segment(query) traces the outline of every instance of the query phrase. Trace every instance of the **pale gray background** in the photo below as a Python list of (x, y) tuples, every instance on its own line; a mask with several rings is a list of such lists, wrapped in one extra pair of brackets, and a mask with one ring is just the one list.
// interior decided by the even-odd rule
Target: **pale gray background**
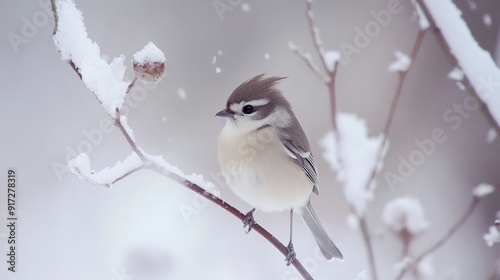
[[(50, 14), (32, 37), (15, 52), (7, 37), (10, 32), (22, 35), (23, 17), (31, 22), (34, 15), (44, 13), (39, 3), (49, 2), (2, 0), (0, 11), (1, 106), (0, 117), (0, 171), (3, 175), (10, 166), (18, 170), (18, 273), (6, 272), (5, 212), (6, 186), (1, 187), (0, 258), (0, 279), (117, 279), (123, 268), (130, 275), (138, 267), (153, 272), (155, 279), (294, 279), (293, 270), (285, 266), (281, 255), (256, 233), (244, 234), (241, 222), (182, 187), (152, 172), (142, 171), (118, 183), (111, 189), (91, 185), (66, 171), (59, 179), (53, 169), (55, 163), (66, 165), (69, 150), (76, 150), (87, 141), (83, 131), (95, 131), (106, 114), (68, 65), (61, 61), (52, 41), (53, 22)], [(159, 154), (188, 173), (200, 173), (212, 181), (219, 170), (216, 155), (216, 137), (224, 122), (212, 116), (224, 107), (227, 96), (241, 82), (259, 73), (290, 77), (279, 85), (292, 104), (311, 142), (322, 184), (320, 196), (312, 199), (327, 230), (343, 251), (346, 261), (329, 263), (317, 256), (316, 245), (302, 222), (295, 222), (295, 247), (299, 256), (317, 279), (354, 279), (357, 272), (368, 269), (365, 251), (359, 232), (348, 227), (346, 221), (348, 209), (341, 186), (322, 157), (318, 141), (331, 129), (326, 88), (287, 46), (291, 40), (304, 51), (314, 53), (304, 11), (304, 1), (247, 1), (252, 10), (244, 12), (239, 5), (219, 19), (211, 1), (116, 1), (78, 1), (91, 39), (98, 43), (103, 54), (112, 57), (124, 54), (127, 58), (127, 78), (133, 79), (130, 60), (133, 54), (151, 40), (165, 53), (168, 76), (153, 90), (148, 90), (128, 115), (139, 145), (151, 154)], [(432, 227), (416, 242), (413, 252), (419, 253), (443, 235), (465, 210), (471, 199), (471, 189), (479, 183), (500, 183), (500, 140), (488, 144), (485, 140), (489, 125), (477, 110), (455, 131), (443, 119), (441, 114), (466, 97), (446, 75), (452, 68), (432, 35), (428, 32), (406, 83), (390, 136), (391, 144), (383, 171), (397, 171), (400, 155), (406, 158), (416, 147), (413, 140), (428, 138), (434, 128), (442, 128), (449, 137), (404, 183), (392, 191), (381, 176), (374, 201), (369, 204), (369, 223), (372, 230), (379, 233), (374, 241), (380, 279), (394, 278), (393, 265), (400, 257), (400, 244), (381, 222), (382, 207), (395, 196), (410, 195), (420, 199)], [(340, 67), (337, 87), (339, 110), (352, 112), (366, 119), (372, 136), (382, 130), (398, 76), (386, 71), (396, 49), (409, 53), (418, 29), (410, 1), (402, 1), (403, 9), (359, 55), (352, 56), (352, 63)], [(488, 248), (482, 238), (499, 209), (500, 193), (486, 197), (462, 230), (432, 256), (436, 274), (430, 279), (485, 279), (500, 256), (499, 246)], [(385, 9), (387, 1), (317, 1), (313, 2), (316, 19), (326, 49), (337, 49), (342, 41), (352, 44), (355, 26), (363, 28), (372, 18), (369, 11)], [(500, 3), (482, 0), (473, 11), (468, 1), (456, 1), (480, 45), (494, 54), (497, 49)], [(95, 170), (111, 165), (131, 153), (127, 143), (116, 129), (92, 147), (89, 154)], [(257, 212), (256, 219), (281, 240), (287, 243), (288, 221), (286, 213), (266, 214)], [(221, 196), (244, 212), (251, 208), (223, 187)], [(180, 214), (187, 206), (199, 211), (187, 220)], [(482, 20), (485, 13), (492, 15), (492, 26), (486, 26)], [(177, 94), (178, 87), (185, 89), (188, 99), (182, 100)], [(137, 279), (147, 279), (136, 270)], [(211, 64), (213, 56), (217, 56), (216, 65)], [(222, 72), (217, 74), (214, 67), (220, 67)]]

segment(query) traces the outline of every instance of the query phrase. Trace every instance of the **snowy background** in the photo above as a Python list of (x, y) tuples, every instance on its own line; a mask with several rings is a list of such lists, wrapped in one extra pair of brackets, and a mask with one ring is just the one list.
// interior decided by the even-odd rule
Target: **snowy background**
[[(53, 20), (47, 0), (24, 2), (2, 0), (0, 34), (4, 35), (0, 44), (2, 84), (0, 119), (0, 171), (15, 168), (18, 174), (18, 253), (17, 273), (8, 272), (4, 260), (0, 266), (0, 279), (132, 279), (239, 279), (297, 279), (293, 268), (285, 266), (281, 254), (254, 232), (245, 235), (240, 221), (181, 186), (151, 171), (141, 171), (119, 182), (111, 189), (90, 185), (66, 169), (67, 161), (81, 152), (87, 153), (97, 171), (130, 155), (130, 147), (94, 97), (66, 63), (62, 62), (52, 40)], [(243, 81), (261, 73), (289, 77), (280, 84), (309, 138), (320, 177), (320, 196), (313, 198), (313, 203), (327, 231), (343, 252), (344, 263), (324, 261), (303, 222), (295, 222), (294, 241), (298, 257), (316, 279), (355, 279), (358, 273), (369, 268), (361, 235), (348, 224), (349, 208), (340, 183), (323, 155), (321, 140), (331, 129), (327, 88), (288, 47), (290, 40), (317, 61), (308, 29), (304, 1), (246, 1), (219, 15), (211, 1), (79, 1), (76, 6), (82, 11), (89, 36), (109, 59), (125, 54), (126, 78), (133, 80), (132, 57), (150, 40), (165, 53), (167, 74), (157, 86), (138, 84), (124, 106), (137, 143), (149, 153), (161, 155), (187, 173), (198, 173), (217, 183), (221, 181), (216, 154), (216, 138), (224, 122), (213, 115), (224, 107), (228, 94)], [(418, 254), (439, 239), (466, 210), (472, 198), (472, 189), (481, 183), (500, 184), (500, 139), (488, 140), (489, 124), (478, 109), (462, 116), (453, 112), (454, 123), (442, 117), (457, 104), (463, 104), (467, 96), (447, 74), (453, 69), (431, 32), (427, 32), (420, 51), (408, 75), (389, 137), (390, 145), (374, 196), (367, 209), (380, 279), (393, 279), (396, 275), (394, 267), (401, 257), (401, 244), (385, 223), (384, 208), (394, 197), (411, 196), (420, 201), (428, 227), (415, 242), (411, 253)], [(370, 137), (382, 132), (398, 77), (396, 73), (387, 71), (396, 51), (409, 52), (419, 28), (410, 1), (401, 1), (402, 10), (347, 63), (339, 65), (337, 77), (337, 101), (340, 112), (354, 113), (366, 120)], [(500, 256), (499, 244), (489, 248), (483, 238), (499, 211), (500, 195), (498, 191), (485, 198), (457, 234), (432, 255), (433, 274), (426, 279), (487, 279)], [(363, 28), (374, 19), (371, 12), (386, 9), (388, 1), (316, 1), (314, 5), (315, 18), (326, 49), (339, 49), (342, 43), (354, 44), (355, 27)], [(500, 61), (500, 3), (489, 1), (455, 1), (479, 44)], [(414, 142), (430, 138), (435, 128), (443, 130), (447, 137), (402, 183), (392, 186), (383, 178), (386, 172), (397, 173), (402, 158), (407, 160), (418, 147)], [(256, 212), (256, 220), (283, 242), (288, 238), (288, 213), (267, 214)], [(6, 185), (0, 193), (0, 259), (6, 259)], [(221, 196), (244, 212), (251, 208), (221, 185)], [(15, 34), (20, 43), (12, 45)]]

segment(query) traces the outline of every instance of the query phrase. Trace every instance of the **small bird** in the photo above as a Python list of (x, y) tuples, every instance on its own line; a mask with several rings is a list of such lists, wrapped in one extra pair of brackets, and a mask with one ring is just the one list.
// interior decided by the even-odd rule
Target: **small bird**
[(255, 222), (253, 214), (257, 208), (265, 212), (284, 211), (290, 211), (290, 240), (287, 247), (288, 251), (285, 260), (289, 266), (296, 258), (292, 242), (292, 224), (294, 211), (300, 214), (311, 231), (323, 255), (329, 260), (334, 258), (343, 260), (342, 254), (324, 230), (315, 213), (310, 202), (311, 193), (319, 194), (318, 187), (318, 178), (308, 140), (292, 109), (290, 104), (276, 87), (277, 82), (285, 78), (279, 77), (266, 77), (262, 74), (242, 83), (234, 90), (227, 100), (226, 108), (217, 113), (216, 116), (225, 118), (226, 122), (218, 138), (218, 157), (221, 169), (226, 182), (235, 194), (254, 208), (247, 213), (243, 222), (248, 234)]

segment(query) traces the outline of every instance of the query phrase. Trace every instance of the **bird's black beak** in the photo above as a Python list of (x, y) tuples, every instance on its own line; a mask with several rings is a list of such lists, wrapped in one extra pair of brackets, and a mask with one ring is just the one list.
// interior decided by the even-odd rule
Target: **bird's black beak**
[(233, 117), (235, 113), (230, 110), (226, 108), (226, 109), (220, 111), (214, 116), (223, 117)]

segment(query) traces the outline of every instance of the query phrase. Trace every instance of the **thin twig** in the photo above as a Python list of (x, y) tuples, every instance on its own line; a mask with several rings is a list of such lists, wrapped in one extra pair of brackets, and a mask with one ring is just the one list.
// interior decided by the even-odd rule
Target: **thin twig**
[(415, 258), (413, 262), (406, 268), (401, 270), (400, 274), (396, 278), (397, 280), (401, 280), (405, 274), (413, 270), (416, 265), (423, 259), (430, 254), (435, 251), (443, 245), (464, 225), (467, 220), (471, 215), (479, 203), (481, 199), (475, 196), (474, 197), (466, 212), (464, 214), (448, 231), (444, 236), (426, 250), (422, 252), (419, 256)]
[(136, 76), (131, 83), (129, 85), (126, 91), (127, 95), (129, 93), (132, 88), (133, 88), (135, 84), (138, 79)]
[(369, 265), (370, 266), (371, 280), (376, 280), (378, 279), (378, 275), (375, 260), (373, 247), (371, 241), (371, 235), (369, 231), (366, 219), (366, 216), (364, 216), (359, 218), (359, 224), (366, 250), (367, 250)]
[[(409, 71), (411, 67), (410, 68), (405, 71), (399, 72), (399, 77), (395, 93), (392, 99), (387, 119), (384, 126), (382, 142), (377, 154), (377, 162), (383, 161), (384, 151), (386, 147), (386, 142), (394, 119), (396, 108), (404, 86)], [(361, 231), (367, 248), (370, 265), (372, 272), (372, 279), (376, 279), (377, 277), (375, 260), (373, 254), (373, 249), (371, 245), (370, 239), (369, 230), (368, 232), (365, 215), (359, 218), (362, 226)], [(410, 55), (410, 59), (413, 64), (416, 58), (425, 34), (425, 30), (420, 29), (413, 45)], [(373, 167), (368, 181), (366, 185), (366, 189), (370, 188), (374, 181), (378, 172), (378, 166), (376, 163)], [(366, 227), (364, 230), (363, 226)]]
[(301, 58), (303, 59), (306, 64), (324, 83), (328, 84), (330, 81), (330, 79), (322, 74), (320, 69), (319, 68), (312, 60), (311, 56), (302, 52), (296, 47), (295, 47), (291, 50), (295, 53)]
[[(383, 157), (387, 139), (392, 124), (399, 99), (402, 93), (402, 91), (409, 69), (405, 71), (399, 72), (399, 77), (394, 96), (392, 100), (388, 115), (383, 132), (383, 139), (377, 155), (377, 162), (381, 161)], [(359, 219), (361, 227), (361, 232), (367, 250), (369, 262), (371, 270), (371, 279), (376, 280), (378, 276), (376, 270), (376, 265), (372, 245), (370, 241), (371, 237), (366, 220), (366, 216), (360, 216)], [(415, 60), (419, 50), (425, 34), (425, 30), (419, 30), (414, 44), (411, 51), (410, 58), (412, 62)], [(376, 163), (373, 167), (365, 189), (369, 189), (375, 179), (378, 172), (378, 166)]]
[(335, 70), (334, 72), (330, 72), (330, 80), (327, 84), (330, 101), (330, 105), (331, 117), (333, 129), (335, 135), (336, 141), (340, 142), (340, 139), (338, 131), (336, 118), (337, 116), (336, 93), (335, 95), (335, 78), (338, 71), (337, 67), (338, 63), (338, 61), (335, 65)]
[(141, 152), (139, 148), (135, 142), (129, 134), (121, 122), (121, 118), (120, 120), (121, 115), (120, 111), (117, 107), (116, 110), (116, 117), (114, 118), (115, 126), (117, 126), (126, 139), (129, 144), (133, 150), (140, 158), (143, 162), (146, 162), (146, 158), (144, 154)]
[(319, 30), (315, 24), (314, 19), (314, 13), (312, 9), (312, 1), (310, 0), (306, 0), (306, 17), (307, 17), (310, 34), (316, 51), (317, 51), (318, 55), (321, 59), (321, 62), (325, 71), (329, 73), (328, 67), (324, 58), (324, 50), (322, 46), (322, 42), (320, 37), (319, 34)]
[[(380, 162), (383, 157), (386, 143), (395, 114), (397, 106), (409, 69), (399, 73), (399, 78), (395, 93), (393, 98), (383, 132), (383, 139), (379, 148), (376, 162)], [(367, 249), (369, 261), (372, 273), (372, 279), (376, 280), (377, 276), (375, 260), (373, 254), (373, 250), (370, 240), (371, 237), (367, 228), (365, 215), (361, 217), (359, 217), (361, 225), (361, 232)], [(419, 30), (410, 55), (412, 63), (416, 58), (425, 34), (425, 30)], [(366, 186), (367, 189), (370, 188), (374, 181), (378, 172), (378, 165), (376, 164), (373, 168)]]
[[(404, 84), (408, 75), (409, 69), (411, 69), (411, 64), (410, 67), (407, 71), (399, 72), (399, 79), (395, 94), (392, 101), (388, 117), (383, 132), (386, 139), (388, 137), (393, 120), (399, 98), (401, 95)], [(415, 40), (415, 42), (411, 51), (410, 56), (411, 63), (413, 64), (416, 59), (419, 50), (423, 41), (425, 33), (425, 30), (420, 29)]]
[[(394, 118), (398, 102), (401, 95), (408, 72), (412, 67), (410, 64), (410, 68), (405, 71), (399, 72), (399, 77), (398, 82), (396, 87), (396, 91), (393, 97), (387, 119), (384, 126), (383, 135), (383, 139), (377, 155), (377, 163), (382, 161), (386, 144)], [(412, 65), (415, 60), (421, 45), (425, 34), (425, 30), (420, 29), (418, 33), (411, 51), (410, 58)], [(378, 172), (378, 167), (379, 166), (375, 165), (372, 170), (368, 181), (365, 189), (369, 189), (375, 179)]]
[(497, 280), (500, 275), (500, 259), (498, 259), (495, 264), (493, 269), (489, 275), (488, 278), (485, 279), (489, 280)]
[[(430, 29), (432, 30), (437, 40), (443, 51), (447, 57), (454, 66), (459, 67), (458, 60), (453, 53), (450, 46), (444, 37), (441, 31), (437, 26), (435, 21), (426, 4), (424, 0), (416, 0), (427, 18), (430, 25)], [(472, 96), (478, 103), (481, 110), (493, 129), (500, 135), (500, 126), (495, 120), (487, 106), (479, 96), (480, 96), (472, 85), (470, 80), (468, 76), (464, 74), (464, 78), (461, 82), (467, 90), (468, 94)]]
[(338, 133), (336, 118), (337, 110), (336, 106), (335, 83), (335, 78), (337, 70), (338, 62), (336, 62), (333, 68), (329, 70), (325, 57), (325, 52), (322, 46), (322, 41), (319, 35), (319, 30), (316, 25), (314, 19), (314, 13), (312, 7), (312, 0), (306, 0), (306, 15), (308, 23), (309, 29), (310, 34), (313, 42), (314, 47), (321, 61), (321, 65), (323, 66), (324, 70), (328, 75), (329, 79), (325, 80), (328, 90), (330, 101), (330, 107), (333, 130), (336, 137), (337, 141), (340, 141)]
[(401, 232), (397, 233), (397, 235), (400, 239), (402, 243), (401, 258), (401, 260), (403, 260), (408, 257), (410, 256), (410, 248), (412, 243), (414, 239), (412, 238), (414, 237), (412, 233), (410, 233), (407, 229), (403, 229)]
[[(143, 163), (143, 164), (128, 171), (125, 174), (114, 179), (112, 183), (119, 181), (133, 173), (144, 168), (150, 168), (171, 179), (178, 182), (198, 194), (201, 195), (210, 201), (218, 205), (242, 221), (246, 217), (243, 213), (228, 203), (196, 184), (169, 171), (157, 164), (153, 169), (150, 161), (143, 152), (137, 145), (123, 125), (120, 118), (120, 110), (116, 107), (116, 114), (113, 118), (116, 126), (117, 126), (133, 150), (139, 157)], [(268, 231), (258, 224), (253, 224), (253, 230), (258, 233), (271, 243), (275, 247), (285, 256), (287, 255), (288, 251), (286, 247)], [(312, 280), (312, 277), (303, 266), (297, 258), (292, 263), (292, 264), (303, 278), (308, 280)], [(57, 8), (56, 10), (55, 0), (51, 0), (52, 8), (54, 15), (56, 29), (54, 33), (57, 32), (58, 21)], [(68, 63), (76, 72), (81, 79), (82, 77), (74, 63), (70, 60)], [(135, 83), (136, 79), (134, 79), (127, 89), (127, 93), (132, 88)]]
[(322, 46), (321, 39), (319, 35), (319, 30), (316, 26), (312, 7), (312, 0), (305, 0), (306, 6), (305, 10), (310, 34), (313, 42), (314, 47), (321, 61), (322, 68), (327, 74), (326, 76), (321, 73), (321, 71), (316, 64), (315, 65), (310, 56), (303, 53), (296, 47), (291, 47), (292, 51), (298, 55), (307, 65), (325, 84), (327, 86), (330, 100), (330, 107), (333, 130), (335, 136), (338, 142), (339, 141), (336, 118), (337, 110), (336, 106), (335, 85), (335, 79), (338, 66), (338, 61), (334, 64), (332, 69), (329, 68), (325, 59), (325, 52)]
[[(132, 169), (123, 174), (123, 175), (118, 177), (112, 181), (111, 185), (114, 184), (119, 181), (127, 177), (136, 172), (145, 168), (146, 166), (147, 165), (143, 163), (142, 165)], [(107, 186), (110, 187), (110, 185)]]

